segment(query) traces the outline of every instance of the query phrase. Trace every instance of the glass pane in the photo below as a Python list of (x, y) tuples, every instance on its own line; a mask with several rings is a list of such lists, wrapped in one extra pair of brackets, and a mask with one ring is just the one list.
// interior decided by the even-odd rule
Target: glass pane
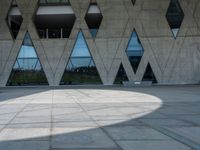
[(101, 80), (98, 73), (96, 66), (92, 58), (90, 53), (86, 42), (82, 32), (80, 31), (77, 37), (77, 39), (73, 50), (69, 60), (68, 64), (66, 68), (60, 84), (62, 85), (79, 84), (101, 84)]
[(12, 5), (8, 13), (7, 19), (6, 20), (12, 34), (14, 38), (15, 39), (16, 39), (22, 23), (23, 21), (23, 19), (20, 11), (16, 3), (12, 4)]
[(30, 46), (27, 46), (23, 45), (20, 50), (18, 57), (19, 58), (37, 58), (37, 55), (35, 51), (34, 47)]
[(98, 32), (98, 29), (90, 29), (90, 32), (93, 38), (95, 38)]
[(148, 64), (144, 74), (142, 81), (152, 81), (152, 83), (157, 83), (157, 81), (152, 69), (149, 63)]
[(103, 18), (102, 14), (96, 2), (97, 1), (91, 1), (86, 15), (85, 16), (85, 20), (88, 26), (88, 27), (90, 30), (92, 37), (95, 38), (97, 34), (101, 23)]
[(127, 76), (124, 68), (122, 64), (121, 64), (116, 77), (114, 84), (123, 84), (123, 81), (128, 81), (128, 77)]
[(83, 36), (82, 32), (79, 32), (77, 40), (71, 56), (72, 57), (90, 57), (89, 49), (88, 48), (85, 40)]
[(167, 11), (166, 17), (170, 27), (173, 33), (174, 37), (176, 37), (181, 25), (184, 18), (184, 13), (180, 5), (178, 0), (171, 0), (169, 7)]
[(136, 32), (137, 31), (133, 31), (131, 37), (129, 41), (128, 48), (127, 46), (126, 52), (132, 67), (135, 73), (136, 73), (142, 57), (144, 53), (144, 50), (140, 41)]
[(8, 86), (33, 85), (47, 85), (48, 83), (45, 74), (43, 70), (40, 62), (32, 43), (30, 36), (27, 31), (27, 33), (26, 34), (17, 58), (14, 66), (7, 84)]

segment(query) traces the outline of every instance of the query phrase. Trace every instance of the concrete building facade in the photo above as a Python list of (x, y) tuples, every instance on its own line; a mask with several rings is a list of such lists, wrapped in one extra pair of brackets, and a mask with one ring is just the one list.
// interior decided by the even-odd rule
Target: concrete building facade
[[(137, 0), (133, 2), (132, 0), (95, 0), (98, 6), (102, 15), (102, 19), (96, 36), (94, 38), (91, 34), (85, 18), (91, 3), (91, 0), (70, 0), (70, 6), (74, 12), (75, 18), (69, 37), (53, 38), (41, 38), (37, 32), (35, 18), (40, 7), (38, 0), (18, 0), (14, 1), (10, 0), (1, 0), (0, 3), (0, 87), (6, 86), (27, 32), (30, 36), (47, 79), (49, 86), (57, 86), (59, 85), (68, 63), (78, 35), (80, 31), (82, 32), (99, 74), (102, 84), (111, 86), (114, 82), (120, 66), (123, 65), (125, 71), (129, 81), (141, 81), (144, 75), (148, 64), (150, 64), (158, 84), (196, 84), (200, 83), (200, 0), (179, 0), (180, 6), (184, 14), (180, 28), (175, 39), (166, 16), (171, 0)], [(142, 57), (136, 72), (134, 72), (126, 52), (133, 31), (136, 31), (138, 37), (144, 50)], [(23, 20), (16, 38), (14, 38), (8, 23), (8, 16), (13, 2), (19, 7)]]

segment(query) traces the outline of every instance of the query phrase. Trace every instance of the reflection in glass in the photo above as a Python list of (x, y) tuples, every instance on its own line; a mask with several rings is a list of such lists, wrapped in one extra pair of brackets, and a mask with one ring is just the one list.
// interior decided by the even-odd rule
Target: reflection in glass
[(24, 85), (22, 86), (29, 85), (47, 85), (48, 83), (44, 72), (42, 68), (41, 64), (37, 55), (29, 34), (28, 31), (26, 34), (20, 50), (16, 61), (13, 68), (9, 79), (7, 85), (10, 86), (17, 86)]
[(184, 13), (180, 5), (178, 0), (171, 0), (169, 7), (167, 11), (166, 17), (170, 27), (175, 38), (177, 35), (179, 30), (182, 23), (184, 17)]
[(126, 50), (126, 52), (132, 67), (135, 73), (136, 73), (142, 57), (143, 56), (144, 50), (139, 39), (137, 34), (135, 30), (132, 33), (131, 38), (129, 42), (128, 46)]
[(128, 81), (128, 77), (127, 76), (124, 68), (122, 64), (121, 64), (118, 71), (114, 84), (123, 84), (123, 81)]
[(101, 84), (101, 80), (98, 73), (97, 69), (89, 51), (87, 44), (85, 40), (82, 32), (80, 31), (77, 38), (76, 42), (69, 60), (68, 64), (66, 68), (60, 84), (62, 85), (79, 84)]
[(145, 71), (142, 81), (152, 81), (152, 83), (157, 83), (157, 81), (152, 69), (149, 63), (148, 64)]

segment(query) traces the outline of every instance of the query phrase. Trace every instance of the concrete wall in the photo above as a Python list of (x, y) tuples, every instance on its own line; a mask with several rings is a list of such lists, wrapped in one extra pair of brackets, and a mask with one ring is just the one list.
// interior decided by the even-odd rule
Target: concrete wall
[[(11, 71), (14, 64), (26, 31), (30, 33), (32, 39), (42, 65), (50, 85), (59, 85), (63, 73), (66, 66), (77, 35), (80, 28), (82, 29), (90, 50), (98, 69), (99, 73), (104, 84), (108, 85), (112, 84), (114, 80), (120, 65), (122, 62), (130, 81), (140, 81), (142, 78), (146, 67), (149, 62), (157, 79), (160, 84), (195, 84), (200, 83), (200, 0), (179, 0), (180, 3), (185, 15), (181, 28), (176, 39), (174, 38), (167, 21), (165, 17), (170, 0), (136, 0), (135, 6), (132, 5), (131, 0), (97, 0), (99, 6), (103, 16), (103, 20), (100, 27), (98, 34), (95, 40), (93, 40), (84, 19), (86, 13), (89, 5), (89, 0), (70, 0), (71, 4), (76, 16), (76, 21), (69, 39), (55, 39), (41, 40), (37, 34), (32, 18), (38, 9), (37, 0), (16, 0), (23, 17), (23, 22), (19, 33), (16, 40), (13, 39), (5, 20), (12, 0), (1, 0), (0, 3), (0, 86), (5, 86), (9, 77)], [(136, 74), (135, 75), (125, 52), (125, 51), (133, 29), (136, 30), (144, 48), (144, 54)]]

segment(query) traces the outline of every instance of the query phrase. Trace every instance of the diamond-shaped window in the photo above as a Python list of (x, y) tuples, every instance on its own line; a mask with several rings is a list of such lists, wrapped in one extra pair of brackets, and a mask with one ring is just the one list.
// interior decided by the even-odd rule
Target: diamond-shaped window
[(8, 14), (7, 19), (6, 19), (11, 32), (14, 38), (15, 40), (17, 36), (20, 29), (21, 25), (23, 21), (23, 19), (20, 11), (15, 0), (13, 0), (13, 1), (9, 10)]
[(39, 6), (34, 19), (35, 24), (40, 38), (69, 38), (70, 35), (76, 19), (74, 12), (69, 1), (67, 0), (53, 0), (55, 1), (49, 0), (40, 0), (39, 2)]
[(7, 86), (17, 86), (24, 85), (22, 86), (31, 85), (48, 85), (48, 82), (46, 77), (39, 59), (33, 44), (30, 36), (28, 32), (25, 35), (23, 42), (18, 55), (15, 63), (12, 70), (10, 77), (8, 81)]
[(169, 7), (167, 11), (166, 17), (170, 27), (172, 31), (174, 37), (176, 38), (178, 34), (178, 32), (181, 26), (182, 22), (184, 18), (184, 13), (182, 9), (178, 0), (171, 0)]
[(68, 63), (64, 73), (60, 84), (62, 85), (79, 84), (101, 84), (101, 80), (99, 75), (95, 64), (83, 34), (82, 31), (79, 31), (76, 42), (73, 49)]
[(139, 38), (135, 30), (132, 33), (131, 37), (129, 41), (127, 49), (126, 48), (126, 53), (128, 57), (132, 67), (135, 73), (136, 73), (142, 57), (144, 53), (144, 50)]
[(100, 25), (102, 21), (103, 17), (99, 8), (97, 4), (96, 0), (91, 0), (90, 3), (90, 5), (88, 9), (87, 13), (85, 17), (86, 22), (93, 38), (95, 38), (99, 29)]

